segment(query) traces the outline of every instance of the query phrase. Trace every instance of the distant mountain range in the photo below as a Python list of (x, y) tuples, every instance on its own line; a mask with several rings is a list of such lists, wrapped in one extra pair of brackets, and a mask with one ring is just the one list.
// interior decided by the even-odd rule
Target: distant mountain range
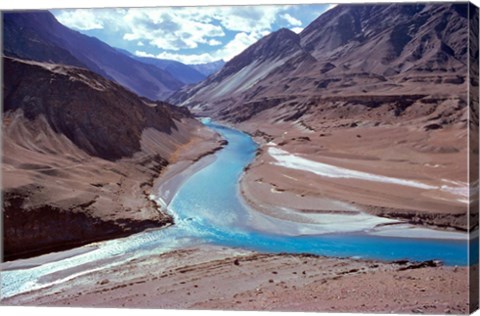
[(193, 68), (207, 77), (215, 73), (222, 68), (225, 64), (226, 63), (222, 60), (218, 60), (210, 63), (198, 64), (190, 64), (189, 66)]
[[(105, 78), (113, 80), (141, 96), (154, 100), (162, 100), (186, 84), (196, 83), (206, 78), (208, 71), (200, 72), (194, 68), (175, 61), (138, 57), (127, 52), (111, 47), (94, 37), (90, 37), (68, 28), (59, 23), (49, 11), (37, 11), (33, 12), (8, 12), (3, 15), (4, 25), (3, 31), (4, 41), (4, 55), (24, 59), (83, 67), (95, 72)], [(197, 65), (201, 69), (205, 69), (215, 72), (222, 63), (211, 64)]]
[(295, 121), (301, 118), (308, 118), (312, 121), (331, 119), (362, 114), (383, 117), (401, 118), (409, 106), (419, 109), (408, 115), (424, 115), (425, 104), (439, 104), (449, 98), (455, 105), (438, 112), (433, 122), (442, 125), (453, 121), (453, 117), (461, 116), (466, 107), (465, 87), (467, 62), (468, 4), (438, 4), (340, 5), (323, 14), (298, 34), (286, 29), (281, 29), (266, 36), (226, 63), (220, 71), (194, 86), (183, 88), (170, 97), (169, 101), (175, 104), (188, 106), (198, 113), (233, 122), (243, 122), (248, 120)]
[(124, 49), (116, 49), (121, 52), (137, 60), (147, 64), (153, 65), (170, 73), (174, 77), (185, 84), (191, 84), (200, 82), (213, 73), (217, 71), (225, 64), (223, 60), (221, 60), (209, 63), (190, 65), (184, 64), (180, 62), (172, 60), (153, 58), (155, 57), (142, 57), (135, 55)]
[(202, 64), (192, 65), (188, 65), (181, 63), (177, 61), (169, 60), (147, 57), (141, 57), (135, 56), (134, 58), (147, 64), (151, 64), (170, 73), (174, 77), (178, 80), (184, 83), (185, 85), (197, 83), (205, 79), (213, 73), (217, 72), (225, 64), (222, 60), (214, 62)]
[(144, 63), (153, 65), (161, 69), (166, 71), (178, 80), (185, 84), (197, 83), (205, 79), (207, 77), (193, 68), (181, 63), (176, 61), (159, 59), (155, 58), (145, 57), (141, 57), (135, 56), (134, 58)]

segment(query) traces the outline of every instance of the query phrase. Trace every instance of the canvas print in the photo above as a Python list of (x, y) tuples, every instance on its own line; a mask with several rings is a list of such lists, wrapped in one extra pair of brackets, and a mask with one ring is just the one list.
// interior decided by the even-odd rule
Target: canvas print
[(316, 4), (79, 9), (2, 11), (2, 223), (1, 304), (11, 306), (55, 306), (180, 309), (467, 314), (478, 309), (478, 8), (469, 2), (418, 3)]

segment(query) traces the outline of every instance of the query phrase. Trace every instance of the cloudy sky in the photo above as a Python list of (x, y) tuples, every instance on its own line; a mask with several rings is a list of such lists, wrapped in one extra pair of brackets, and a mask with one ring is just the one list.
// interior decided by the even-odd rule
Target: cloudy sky
[(90, 36), (94, 36), (114, 47), (123, 48), (137, 55), (176, 60), (188, 64), (206, 63), (222, 59), (227, 61), (264, 36), (283, 27), (288, 28), (298, 33), (312, 21), (333, 6), (325, 4), (314, 4), (310, 5), (247, 6), (203, 7), (151, 8), (111, 9), (83, 9), (51, 10), (60, 23)]

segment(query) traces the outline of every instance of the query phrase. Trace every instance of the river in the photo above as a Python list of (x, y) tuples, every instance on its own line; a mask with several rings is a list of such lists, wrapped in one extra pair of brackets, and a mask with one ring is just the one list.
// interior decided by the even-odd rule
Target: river
[[(303, 224), (284, 221), (259, 214), (246, 206), (239, 192), (238, 183), (245, 167), (254, 159), (257, 146), (250, 136), (239, 131), (212, 123), (206, 122), (209, 127), (217, 131), (229, 142), (226, 147), (216, 153), (214, 161), (191, 176), (179, 189), (169, 204), (169, 208), (175, 218), (175, 225), (168, 228), (143, 232), (124, 238), (101, 242), (52, 255), (46, 255), (41, 261), (34, 258), (15, 261), (16, 268), (12, 269), (5, 263), (1, 266), (3, 270), (1, 275), (2, 297), (9, 297), (23, 292), (41, 288), (57, 283), (64, 282), (87, 273), (118, 265), (135, 258), (208, 243), (272, 253), (309, 253), (318, 255), (389, 260), (401, 259), (420, 260), (438, 259), (449, 265), (466, 265), (468, 261), (468, 239), (390, 237), (375, 235), (363, 230), (338, 233), (324, 233), (320, 224)], [(422, 230), (428, 234), (429, 230)]]

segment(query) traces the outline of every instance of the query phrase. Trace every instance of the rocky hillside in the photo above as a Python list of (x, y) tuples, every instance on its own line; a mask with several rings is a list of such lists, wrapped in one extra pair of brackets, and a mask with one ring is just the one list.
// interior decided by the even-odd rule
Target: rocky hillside
[(267, 118), (271, 122), (288, 121), (295, 122), (302, 118), (314, 126), (331, 119), (341, 119), (350, 117), (352, 123), (359, 119), (368, 119), (374, 124), (383, 121), (396, 121), (429, 116), (425, 123), (443, 126), (459, 121), (466, 108), (466, 80), (468, 25), (467, 4), (393, 4), (389, 5), (340, 5), (320, 16), (298, 35), (286, 29), (282, 29), (263, 38), (227, 63), (219, 72), (196, 86), (179, 91), (170, 98), (171, 102), (187, 106), (202, 114), (233, 122), (241, 122)]
[(54, 132), (63, 134), (78, 147), (91, 155), (110, 160), (114, 160), (129, 156), (141, 150), (140, 142), (143, 130), (147, 128), (152, 128), (170, 136), (177, 127), (174, 120), (179, 120), (190, 117), (188, 109), (181, 109), (159, 101), (155, 102), (141, 98), (111, 81), (82, 68), (16, 60), (5, 58), (4, 73), (7, 79), (4, 88), (4, 111), (8, 112), (21, 110), (27, 119), (34, 120), (42, 115)]
[(4, 74), (3, 93), (4, 97), (3, 118), (2, 184), (4, 227), (4, 256), (8, 260), (68, 248), (99, 240), (121, 236), (171, 223), (172, 219), (160, 207), (150, 195), (153, 182), (171, 161), (179, 148), (191, 140), (202, 127), (191, 115), (187, 109), (181, 109), (162, 102), (154, 102), (136, 95), (119, 85), (83, 68), (8, 58), (4, 58)]
[(59, 23), (52, 14), (47, 11), (36, 11), (34, 12), (7, 12), (3, 14), (3, 52), (7, 56), (37, 61), (79, 66), (84, 67), (106, 78), (118, 83), (139, 95), (154, 100), (163, 100), (185, 84), (176, 79), (166, 71), (138, 61), (97, 39), (72, 30)]

